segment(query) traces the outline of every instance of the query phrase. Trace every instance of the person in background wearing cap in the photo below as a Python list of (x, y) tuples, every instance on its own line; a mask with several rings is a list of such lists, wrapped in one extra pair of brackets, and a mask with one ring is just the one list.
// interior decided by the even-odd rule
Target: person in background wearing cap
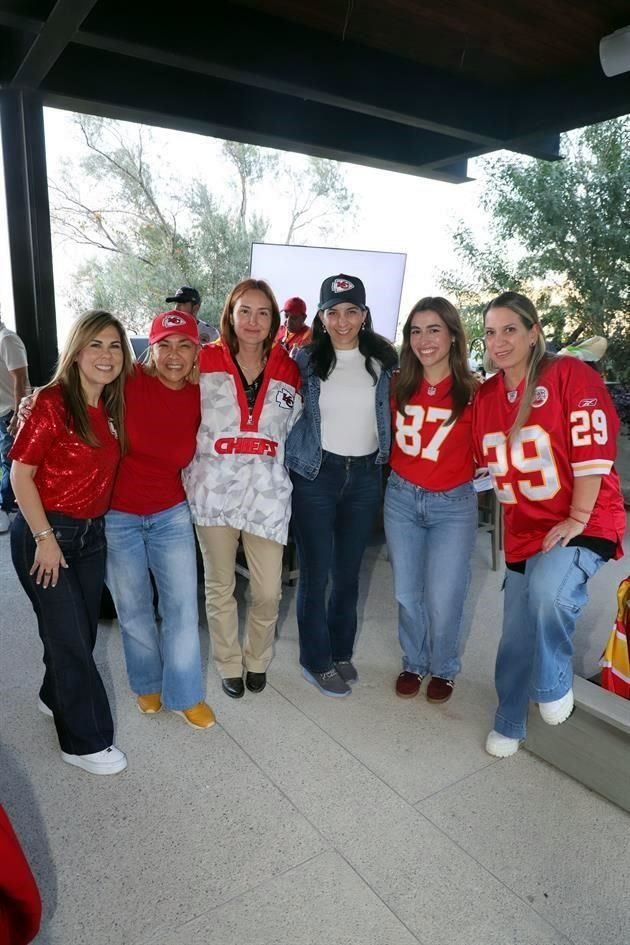
[[(359, 678), (352, 661), (357, 625), (358, 580), (361, 561), (381, 503), (383, 465), (388, 461), (391, 432), (389, 401), (390, 376), (398, 361), (393, 345), (374, 332), (363, 283), (356, 276), (341, 274), (324, 279), (310, 347), (300, 349), (294, 357), (302, 375), (304, 411), (288, 437), (286, 459), (294, 481), (292, 527), (299, 555), (300, 570), (297, 605), (301, 665), (305, 678), (327, 696), (341, 697), (351, 694), (350, 684)], [(327, 603), (326, 594), (330, 575), (333, 584)]]
[(305, 324), (307, 314), (306, 303), (300, 297), (292, 297), (285, 302), (282, 312), (286, 317), (285, 324), (280, 327), (276, 336), (276, 341), (283, 345), (290, 354), (292, 350), (311, 344), (312, 332)]
[[(215, 722), (214, 714), (205, 701), (200, 655), (196, 549), (190, 513), (181, 480), (181, 472), (194, 456), (196, 438), (201, 416), (197, 366), (200, 339), (195, 316), (177, 309), (158, 315), (151, 324), (148, 361), (134, 366), (134, 374), (126, 384), (125, 399), (128, 448), (122, 459), (106, 521), (107, 557), (106, 581), (114, 601), (121, 630), (130, 685), (137, 697), (138, 711), (151, 716), (164, 706), (196, 729), (209, 729)], [(160, 626), (156, 622), (151, 574), (158, 589)]]
[[(245, 689), (258, 694), (265, 688), (267, 670), (273, 656), (273, 645), (281, 592), (283, 548), (287, 541), (290, 513), (291, 481), (285, 465), (285, 441), (301, 409), (299, 369), (283, 348), (274, 341), (280, 322), (278, 303), (266, 282), (249, 278), (238, 283), (227, 296), (221, 319), (221, 341), (203, 348), (199, 358), (202, 416), (194, 459), (183, 473), (185, 486), (204, 561), (207, 619), (215, 664), (222, 679), (222, 689), (229, 698), (242, 698)], [(235, 591), (235, 563), (241, 540), (250, 576), (251, 601), (246, 619), (245, 638), (241, 647)]]
[(200, 319), (198, 315), (201, 304), (201, 298), (197, 289), (189, 286), (181, 286), (173, 296), (167, 297), (165, 301), (169, 303), (175, 303), (174, 310), (185, 312), (194, 316), (197, 321), (199, 329), (199, 339), (201, 344), (206, 344), (215, 341), (219, 336), (219, 332), (215, 327)]

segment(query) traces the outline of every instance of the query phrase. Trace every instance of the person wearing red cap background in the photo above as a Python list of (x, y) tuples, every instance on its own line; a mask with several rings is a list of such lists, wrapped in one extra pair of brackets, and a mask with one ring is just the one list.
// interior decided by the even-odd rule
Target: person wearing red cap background
[(278, 330), (275, 340), (284, 346), (290, 353), (293, 348), (300, 348), (310, 344), (312, 337), (312, 330), (305, 325), (307, 313), (306, 303), (300, 297), (291, 297), (284, 304), (282, 312), (286, 317), (285, 323)]
[[(215, 722), (214, 714), (204, 700), (198, 625), (196, 548), (190, 514), (181, 479), (181, 470), (192, 460), (201, 416), (197, 366), (199, 335), (195, 316), (178, 309), (155, 316), (149, 335), (149, 359), (141, 365), (137, 363), (125, 389), (126, 425), (129, 446), (122, 460), (106, 520), (107, 556), (106, 580), (118, 614), (130, 685), (136, 695), (139, 712), (152, 716), (164, 706), (196, 729), (209, 729)], [(158, 591), (161, 622), (159, 630), (156, 622), (151, 573)]]

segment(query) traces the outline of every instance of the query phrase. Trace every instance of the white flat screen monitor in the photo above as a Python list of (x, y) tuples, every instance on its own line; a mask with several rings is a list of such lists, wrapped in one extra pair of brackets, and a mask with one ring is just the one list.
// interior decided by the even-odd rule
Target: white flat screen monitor
[(367, 306), (369, 306), (375, 331), (392, 341), (396, 338), (406, 260), (406, 254), (398, 253), (253, 242), (251, 249), (250, 273), (251, 277), (267, 281), (273, 290), (280, 308), (289, 297), (298, 296), (306, 302), (308, 315), (306, 323), (310, 324), (317, 311), (321, 283), (329, 276), (342, 274), (359, 277), (365, 285)]

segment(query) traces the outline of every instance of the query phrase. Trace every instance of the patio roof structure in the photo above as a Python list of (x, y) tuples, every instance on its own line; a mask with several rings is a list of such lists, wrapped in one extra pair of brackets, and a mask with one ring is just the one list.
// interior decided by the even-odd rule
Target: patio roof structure
[(36, 381), (48, 376), (56, 353), (53, 277), (42, 108), (51, 106), (242, 141), (453, 182), (467, 181), (467, 159), (502, 148), (550, 160), (559, 159), (559, 133), (627, 113), (630, 108), (630, 72), (607, 79), (598, 60), (599, 39), (629, 24), (628, 0), (513, 0), (464, 0), (415, 2), (396, 0), (234, 0), (209, 5), (182, 0), (175, 11), (143, 0), (0, 0), (0, 100), (11, 257), (17, 326), (28, 347)]

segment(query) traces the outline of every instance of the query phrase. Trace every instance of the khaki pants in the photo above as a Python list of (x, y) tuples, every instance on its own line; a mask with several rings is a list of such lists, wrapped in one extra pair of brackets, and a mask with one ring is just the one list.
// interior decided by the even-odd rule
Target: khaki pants
[[(243, 665), (251, 672), (266, 672), (273, 655), (273, 645), (281, 592), (283, 545), (228, 526), (195, 526), (204, 562), (206, 612), (213, 655), (217, 669), (222, 678), (242, 677)], [(242, 540), (250, 577), (251, 602), (247, 614), (245, 637), (242, 652), (239, 641), (237, 604), (234, 596), (235, 584), (235, 565), (239, 539)]]

